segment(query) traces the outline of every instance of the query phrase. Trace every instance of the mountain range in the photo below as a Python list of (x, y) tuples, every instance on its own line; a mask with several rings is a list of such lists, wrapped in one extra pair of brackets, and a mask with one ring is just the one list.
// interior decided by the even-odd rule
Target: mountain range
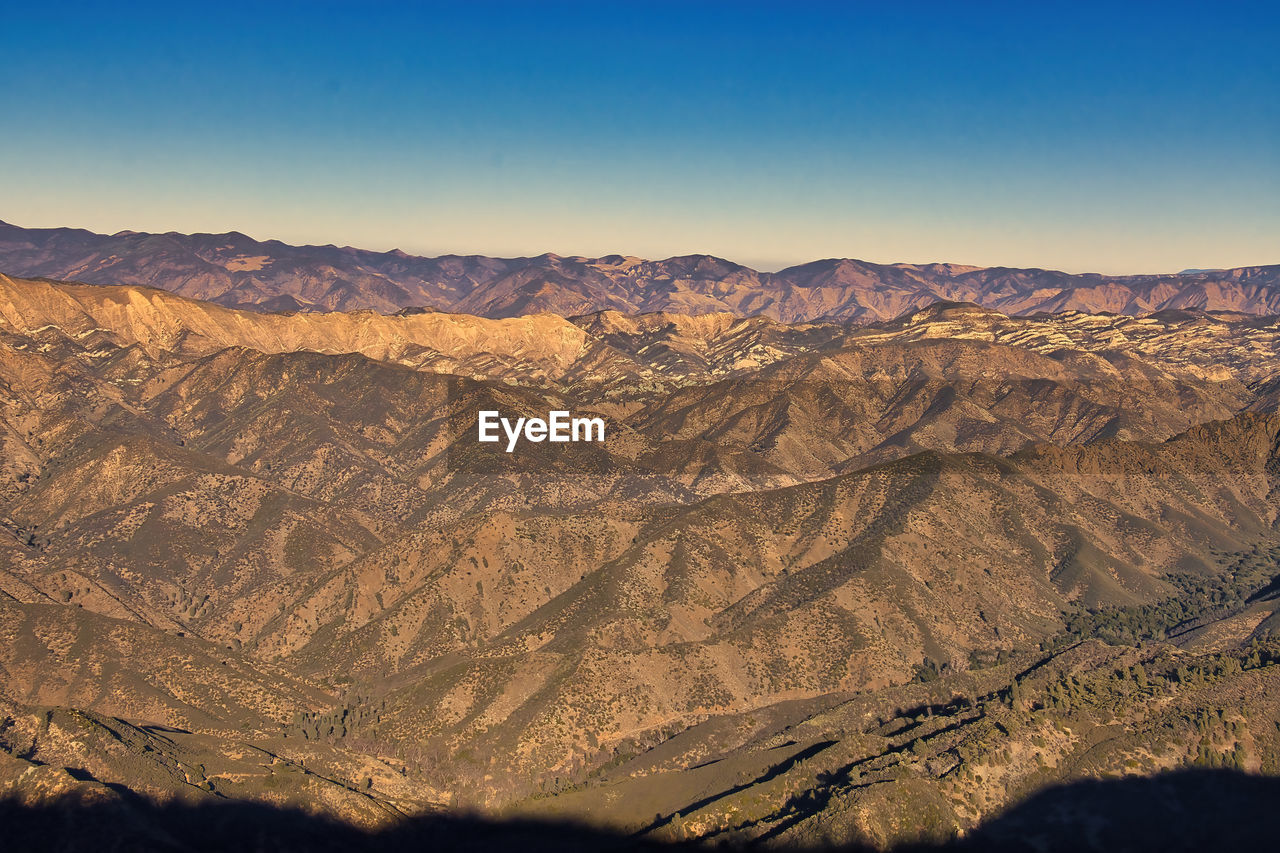
[(412, 307), (501, 318), (548, 312), (568, 316), (610, 310), (628, 314), (666, 312), (694, 315), (725, 312), (740, 316), (764, 316), (789, 323), (826, 319), (859, 322), (884, 321), (935, 302), (971, 302), (1011, 315), (1072, 311), (1138, 315), (1166, 309), (1228, 310), (1261, 315), (1280, 314), (1280, 265), (1220, 270), (1189, 270), (1178, 274), (1115, 276), (952, 264), (878, 264), (848, 259), (821, 260), (764, 273), (711, 255), (691, 255), (655, 261), (620, 255), (591, 258), (546, 254), (526, 259), (447, 255), (434, 258), (333, 246), (291, 246), (275, 240), (259, 241), (237, 232), (218, 234), (150, 234), (127, 231), (108, 236), (70, 228), (31, 229), (0, 223), (0, 272), (22, 277), (44, 277), (90, 283), (157, 287), (224, 306), (269, 311), (345, 311), (368, 309), (388, 314)]
[[(0, 275), (0, 788), (27, 808), (68, 800), (106, 803), (145, 822), (138, 802), (292, 804), (371, 831), (471, 808), (492, 817), (583, 822), (636, 843), (889, 846), (998, 832), (994, 818), (1036, 796), (1053, 796), (1055, 821), (1080, 805), (1061, 786), (1114, 776), (1151, 777), (1189, 766), (1273, 773), (1280, 764), (1278, 694), (1280, 417), (1275, 414), (1280, 323), (1244, 310), (1165, 309), (1136, 316), (1068, 310), (1015, 316), (969, 302), (933, 302), (884, 321), (861, 315), (799, 322), (724, 313), (590, 311), (491, 317), (431, 310), (261, 311), (180, 296), (186, 285), (84, 284)], [(474, 441), (478, 410), (533, 416), (559, 408), (606, 418), (605, 444), (528, 444), (512, 455)], [(128, 234), (113, 241), (183, 241)]]

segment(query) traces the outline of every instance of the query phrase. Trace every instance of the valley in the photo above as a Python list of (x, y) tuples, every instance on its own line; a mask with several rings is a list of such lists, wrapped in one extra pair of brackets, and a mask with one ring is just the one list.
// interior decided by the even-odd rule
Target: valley
[[(97, 286), (0, 276), (0, 612), (0, 780), (8, 796), (34, 807), (70, 796), (132, 810), (135, 795), (176, 808), (223, 801), (298, 806), (369, 833), (472, 810), (495, 820), (562, 820), (644, 844), (893, 845), (1004, 837), (1007, 810), (1081, 781), (1233, 768), (1267, 776), (1280, 760), (1275, 707), (1280, 429), (1275, 407), (1278, 327), (1275, 318), (1220, 311), (1011, 316), (970, 304), (938, 303), (883, 322), (783, 322), (759, 316), (600, 313), (492, 318), (436, 312), (252, 312), (137, 286)], [(555, 409), (590, 414), (608, 423), (604, 443), (479, 443), (478, 411), (544, 416)]]

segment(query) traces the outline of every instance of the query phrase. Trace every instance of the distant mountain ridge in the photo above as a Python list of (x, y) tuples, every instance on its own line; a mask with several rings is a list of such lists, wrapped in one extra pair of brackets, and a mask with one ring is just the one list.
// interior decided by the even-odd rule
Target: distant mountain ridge
[(950, 264), (879, 264), (849, 259), (822, 259), (769, 274), (707, 254), (648, 260), (628, 256), (495, 258), (473, 255), (413, 256), (397, 250), (382, 252), (335, 246), (292, 246), (275, 240), (259, 241), (238, 232), (199, 234), (120, 232), (109, 236), (71, 228), (28, 229), (0, 222), (0, 273), (100, 284), (152, 286), (229, 307), (266, 311), (320, 311), (369, 309), (390, 314), (406, 308), (431, 308), (498, 318), (547, 312), (568, 316), (610, 310), (631, 314), (664, 311), (695, 315), (719, 312), (800, 322), (822, 318), (865, 323), (886, 320), (935, 302), (971, 302), (1011, 315), (1071, 311), (1135, 315), (1170, 309), (1228, 310), (1260, 315), (1280, 313), (1280, 265), (1149, 275), (1120, 276)]

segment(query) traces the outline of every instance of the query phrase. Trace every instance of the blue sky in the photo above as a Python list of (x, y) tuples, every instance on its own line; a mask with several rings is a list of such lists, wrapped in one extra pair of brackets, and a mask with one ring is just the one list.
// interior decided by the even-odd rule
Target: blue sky
[(830, 256), (1128, 272), (1280, 262), (1280, 13), (1277, 4), (1079, 3), (309, 3), (261, 4), (5, 4), (0, 10), (7, 51), (0, 67), (0, 219), (26, 226), (72, 225), (99, 230), (245, 231), (253, 236), (424, 253), (669, 255), (708, 251), (765, 269)]

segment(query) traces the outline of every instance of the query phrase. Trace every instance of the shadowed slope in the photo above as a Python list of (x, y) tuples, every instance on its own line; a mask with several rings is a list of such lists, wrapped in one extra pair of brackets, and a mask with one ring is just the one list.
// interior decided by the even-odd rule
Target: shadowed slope
[[(135, 800), (116, 800), (88, 794), (39, 805), (23, 805), (9, 800), (0, 804), (0, 816), (12, 844), (25, 851), (130, 851), (166, 853), (253, 849), (280, 851), (419, 851), (558, 850), (606, 851), (690, 849), (691, 845), (662, 844), (572, 824), (530, 820), (503, 822), (474, 818), (439, 816), (415, 818), (393, 828), (371, 833), (300, 811), (231, 802), (155, 805)], [(1280, 787), (1276, 781), (1227, 771), (1186, 771), (1153, 778), (1076, 783), (1048, 790), (984, 825), (961, 842), (897, 846), (901, 851), (1000, 850), (1086, 851), (1195, 851), (1209, 849), (1267, 849), (1273, 839), (1271, 809)], [(860, 851), (874, 849), (856, 844), (813, 844), (787, 848)], [(1211, 820), (1205, 817), (1230, 815), (1229, 819)]]

